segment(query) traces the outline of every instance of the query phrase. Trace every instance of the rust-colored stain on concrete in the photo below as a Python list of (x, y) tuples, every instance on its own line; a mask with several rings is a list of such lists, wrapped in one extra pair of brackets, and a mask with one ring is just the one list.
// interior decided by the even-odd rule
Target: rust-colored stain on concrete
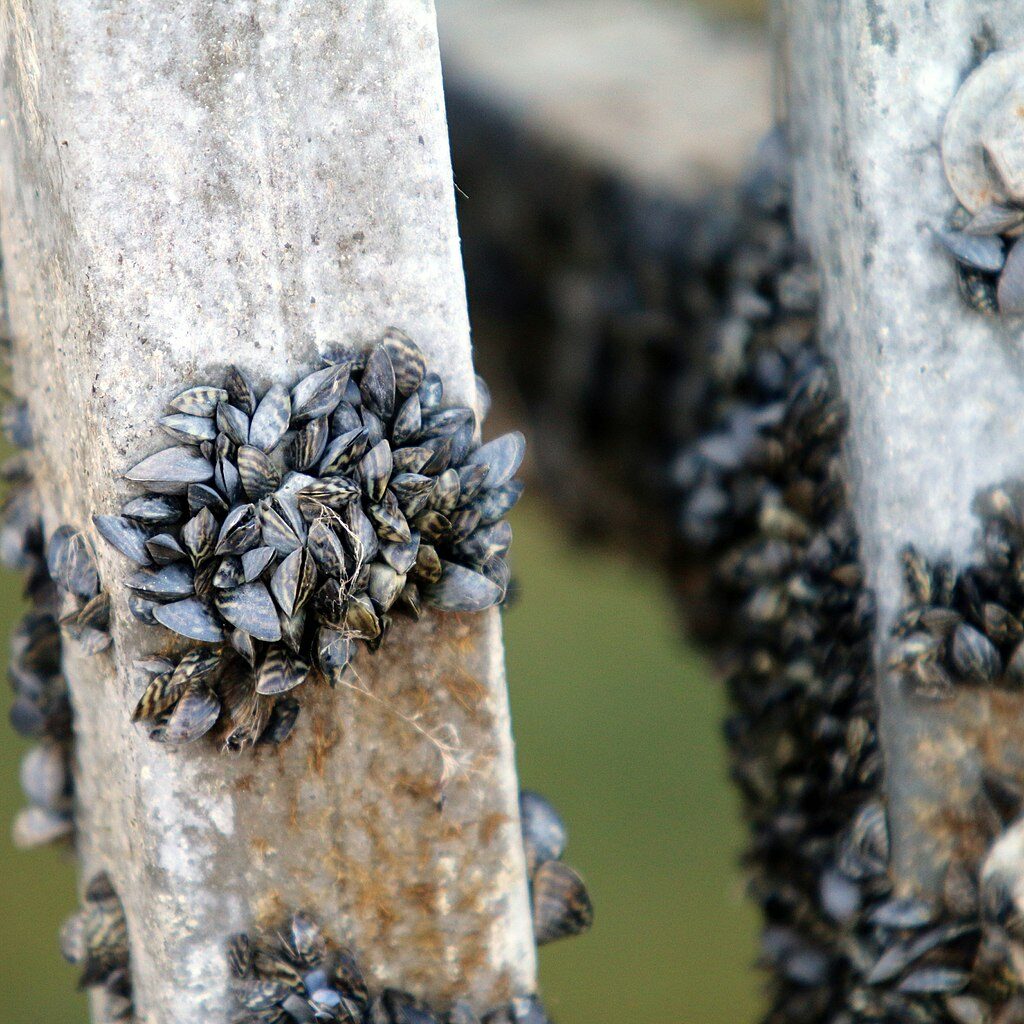
[(425, 881), (403, 887), (402, 898), (410, 904), (417, 906), (425, 915), (430, 916), (437, 914), (441, 908), (441, 890), (436, 883)]
[(483, 704), (487, 696), (487, 689), (480, 680), (466, 673), (459, 672), (442, 674), (439, 681), (451, 698), (473, 717), (484, 714)]
[[(509, 996), (523, 958), (518, 953), (504, 960), (506, 917), (517, 910), (502, 879), (515, 878), (519, 845), (514, 785), (495, 787), (494, 778), (511, 756), (504, 692), (487, 684), (492, 673), (479, 618), (447, 616), (396, 625), (387, 645), (375, 655), (361, 652), (352, 686), (310, 685), (302, 695), (303, 709), (292, 737), (275, 753), (256, 751), (232, 786), (237, 827), (250, 838), (250, 872), (241, 884), (258, 893), (271, 875), (277, 899), (261, 911), (275, 928), (283, 915), (301, 909), (316, 914), (329, 934), (352, 947), (364, 964), (372, 987), (399, 984), (440, 1004), (470, 991), (481, 1009)], [(311, 856), (308, 835), (321, 837)]]
[(342, 738), (342, 732), (335, 724), (326, 720), (325, 716), (321, 713), (313, 716), (312, 725), (312, 741), (309, 748), (308, 761), (308, 770), (311, 775), (322, 777), (325, 771), (330, 753)]
[(275, 890), (270, 890), (260, 897), (254, 908), (254, 921), (259, 929), (268, 931), (279, 926), (291, 911), (281, 893)]
[(261, 861), (265, 861), (274, 851), (274, 846), (266, 837), (260, 836), (256, 836), (252, 840), (250, 845), (256, 855), (259, 857)]
[(247, 793), (251, 792), (254, 784), (254, 777), (250, 774), (248, 775), (241, 775), (235, 780), (234, 785), (236, 792), (243, 793)]
[(1024, 693), (998, 688), (963, 688), (949, 701), (931, 705), (915, 705), (909, 715), (910, 741), (903, 751), (898, 797), (903, 811), (891, 820), (897, 851), (895, 881), (900, 892), (937, 891), (951, 860), (975, 867), (1002, 826), (996, 809), (983, 791), (983, 776), (991, 774), (1024, 783)]
[(500, 812), (492, 812), (484, 817), (478, 824), (479, 843), (486, 847), (492, 843), (502, 827), (511, 821), (510, 817)]

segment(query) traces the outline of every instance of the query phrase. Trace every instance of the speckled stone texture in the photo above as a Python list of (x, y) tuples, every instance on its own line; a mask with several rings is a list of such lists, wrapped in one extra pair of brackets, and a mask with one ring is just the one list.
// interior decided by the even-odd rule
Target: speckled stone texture
[[(1024, 11), (1015, 0), (975, 0), (926, 5), (893, 0), (837, 5), (805, 0), (777, 0), (773, 14), (779, 50), (779, 85), (788, 111), (795, 156), (797, 226), (820, 263), (823, 285), (823, 334), (852, 411), (848, 452), (865, 563), (879, 602), (879, 659), (901, 594), (898, 550), (910, 542), (930, 557), (950, 556), (960, 566), (972, 561), (979, 522), (970, 508), (978, 489), (1024, 473), (1024, 326), (1019, 318), (991, 319), (969, 311), (959, 297), (953, 267), (929, 229), (943, 225), (956, 205), (943, 173), (939, 143), (946, 111), (975, 60), (971, 38), (989, 25), (1000, 48), (1024, 43)], [(949, 812), (966, 807), (977, 788), (981, 758), (996, 765), (1022, 748), (1021, 703), (982, 691), (964, 692), (954, 702), (935, 705), (909, 696), (880, 672), (881, 715), (896, 879), (903, 888), (934, 892), (955, 837), (948, 828)]]
[[(472, 400), (474, 389), (433, 9), (431, 0), (135, 0), (0, 0), (0, 210), (17, 391), (30, 399), (47, 527), (63, 522), (90, 529), (89, 513), (115, 511), (130, 490), (118, 476), (139, 458), (167, 444), (152, 424), (180, 383), (215, 381), (235, 361), (261, 385), (292, 381), (337, 342), (369, 343), (391, 324), (409, 331), (444, 376), (452, 399)], [(232, 758), (207, 747), (174, 752), (152, 743), (127, 718), (137, 695), (129, 664), (166, 641), (130, 618), (119, 581), (129, 567), (107, 544), (96, 544), (101, 574), (113, 597), (114, 656), (67, 658), (77, 731), (77, 783), (83, 876), (108, 868), (124, 900), (130, 928), (138, 1016), (146, 1024), (226, 1021), (230, 1015), (223, 941), (229, 933), (299, 906), (314, 910), (330, 933), (350, 939), (375, 983), (403, 986), (442, 1004), (466, 993), (481, 1007), (534, 988), (534, 962), (498, 615), (438, 617), (396, 626), (384, 652), (360, 663), (362, 692), (325, 692), (305, 710), (296, 734), (283, 749)], [(439, 752), (427, 734), (454, 745), (461, 766), (443, 788)]]

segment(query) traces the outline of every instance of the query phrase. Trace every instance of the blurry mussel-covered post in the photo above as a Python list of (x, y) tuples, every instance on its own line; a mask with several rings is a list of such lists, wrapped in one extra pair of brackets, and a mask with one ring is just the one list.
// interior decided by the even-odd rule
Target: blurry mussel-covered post
[[(1021, 152), (1005, 145), (1005, 108), (1019, 110), (1019, 78), (998, 80), (1024, 44), (1024, 12), (1018, 4), (987, 2), (920, 5), (890, 0), (864, 5), (823, 5), (812, 0), (780, 0), (773, 11), (780, 84), (794, 158), (794, 204), (797, 230), (817, 260), (821, 281), (821, 334), (850, 414), (846, 450), (866, 578), (876, 597), (879, 715), (891, 844), (890, 872), (898, 894), (919, 897), (951, 913), (955, 905), (980, 907), (984, 928), (973, 977), (1019, 955), (1023, 863), (1018, 825), (997, 836), (1021, 814), (1024, 777), (1020, 646), (1024, 605), (1021, 570), (1024, 458), (1024, 352), (1021, 320), (1013, 303)], [(971, 239), (982, 237), (999, 262), (981, 266)], [(963, 83), (980, 67), (983, 77), (957, 99)]]
[[(506, 586), (504, 513), (517, 496), (518, 438), (481, 448), (486, 400), (472, 369), (432, 4), (408, 0), (363, 8), (314, 0), (244, 12), (192, 0), (178, 5), (12, 0), (0, 5), (2, 242), (18, 407), (10, 431), (30, 446), (23, 473), (34, 489), (16, 507), (5, 556), (32, 572), (38, 612), (16, 644), (20, 726), (45, 742), (26, 772), (34, 805), (27, 839), (76, 835), (86, 906), (65, 947), (85, 968), (100, 1021), (131, 1011), (147, 1023), (232, 1019), (236, 1010), (226, 950), (230, 935), (269, 930), (303, 907), (353, 948), (371, 991), (395, 988), (444, 1012), (463, 999), (479, 1012), (534, 996), (536, 957), (496, 607)], [(589, 922), (589, 905), (569, 870), (543, 865), (577, 914), (558, 934)], [(74, 817), (70, 820), (66, 766), (73, 735)]]
[(559, 511), (586, 539), (629, 545), (648, 560), (665, 553), (671, 534), (670, 516), (651, 516), (652, 502), (664, 503), (663, 464), (667, 452), (699, 431), (709, 373), (707, 349), (721, 294), (723, 271), (737, 238), (736, 179), (770, 120), (769, 59), (759, 34), (709, 17), (692, 4), (623, 0), (568, 0), (539, 4), (478, 0), (438, 0), (459, 209), (477, 348), (496, 394), (520, 404), (538, 442), (532, 448), (537, 487), (556, 501)]

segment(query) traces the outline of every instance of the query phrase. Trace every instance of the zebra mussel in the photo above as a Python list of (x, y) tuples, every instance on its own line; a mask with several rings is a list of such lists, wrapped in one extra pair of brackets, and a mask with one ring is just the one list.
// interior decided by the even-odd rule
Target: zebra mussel
[(109, 631), (109, 594), (101, 589), (97, 567), (89, 539), (84, 533), (66, 525), (62, 525), (53, 532), (46, 546), (46, 562), (49, 574), (60, 594), (59, 623), (64, 633), (80, 644), (83, 651), (89, 655), (97, 654), (109, 648), (111, 641)]
[(101, 872), (91, 878), (85, 893), (82, 909), (66, 921), (61, 934), (61, 950), (68, 962), (81, 967), (80, 988), (102, 988), (106, 995), (106, 1019), (130, 1021), (133, 1017), (127, 922), (122, 904), (107, 873)]
[(559, 814), (547, 799), (534, 791), (522, 790), (519, 797), (521, 826), (529, 880), (535, 941), (538, 946), (580, 934), (590, 929), (593, 922), (593, 906), (584, 882), (576, 871), (560, 861), (567, 842), (567, 831)]
[(32, 609), (22, 617), (12, 633), (9, 675), (15, 694), (10, 713), (11, 725), (18, 734), (39, 741), (23, 757), (19, 778), (30, 805), (17, 814), (14, 825), (14, 840), (20, 847), (33, 847), (67, 839), (74, 833), (71, 758), (71, 710), (61, 664), (62, 640), (57, 618), (60, 598), (48, 571), (44, 550), (43, 527), (30, 469), (32, 433), (26, 404), (12, 401), (4, 410), (3, 425), (8, 441), (21, 451), (2, 468), (2, 476), (9, 486), (0, 516), (0, 556), (7, 567), (25, 574), (25, 592)]
[[(930, 560), (912, 546), (903, 550), (904, 602), (892, 632), (887, 667), (897, 683), (919, 698), (931, 701), (950, 701), (966, 688), (1016, 692), (1024, 685), (1024, 481), (1013, 481), (982, 491), (974, 505), (980, 520), (979, 539), (980, 559), (958, 571), (944, 559)], [(960, 931), (958, 956), (943, 963), (948, 977), (958, 979), (956, 1000), (946, 1007), (957, 1022), (1023, 1019), (1024, 912), (1016, 890), (1017, 867), (1024, 848), (1024, 788), (1017, 777), (989, 764), (990, 758), (982, 756), (979, 789), (963, 812), (974, 843), (956, 853), (948, 865), (943, 890), (943, 926)]]
[(1024, 230), (1024, 189), (1020, 178), (1019, 119), (1017, 92), (1022, 66), (1021, 52), (1014, 50), (993, 53), (994, 41), (991, 37), (976, 40), (977, 66), (962, 84), (947, 115), (942, 138), (943, 165), (948, 184), (960, 203), (948, 226), (934, 233), (955, 259), (961, 295), (970, 307), (983, 314), (1021, 315), (1024, 311), (1024, 245), (1019, 244)]
[[(883, 801), (871, 652), (874, 605), (863, 584), (857, 537), (842, 479), (841, 448), (846, 415), (835, 376), (816, 344), (816, 274), (791, 233), (788, 211), (788, 161), (781, 132), (768, 138), (744, 187), (746, 240), (733, 259), (725, 314), (717, 331), (703, 433), (674, 460), (673, 481), (679, 495), (680, 564), (687, 585), (700, 580), (687, 605), (700, 609), (696, 625), (719, 649), (733, 711), (726, 724), (734, 779), (740, 787), (753, 836), (746, 859), (751, 893), (765, 915), (761, 963), (771, 971), (770, 1006), (765, 1019), (772, 1024), (921, 1019), (917, 1006), (926, 997), (866, 978), (901, 931), (873, 921), (872, 914), (890, 900), (888, 829)], [(711, 561), (710, 575), (689, 570)]]
[(964, 301), (971, 309), (986, 315), (1019, 315), (1024, 312), (1024, 248), (1016, 245), (1024, 229), (1024, 207), (990, 204), (973, 214), (960, 206), (951, 219), (949, 226), (935, 230), (936, 238), (954, 258), (960, 292)]
[(905, 598), (890, 647), (888, 667), (914, 694), (936, 700), (949, 699), (961, 685), (994, 686), (1011, 689), (1024, 688), (1024, 588), (1020, 569), (1024, 564), (1024, 482), (1011, 482), (989, 489), (979, 496), (974, 507), (981, 518), (980, 543), (984, 560), (957, 573), (948, 562), (930, 561), (911, 546), (902, 552)]
[(441, 1012), (405, 992), (391, 987), (371, 993), (358, 960), (351, 950), (330, 940), (311, 916), (302, 912), (294, 914), (282, 927), (263, 934), (238, 933), (229, 940), (227, 955), (240, 1013), (237, 1024), (288, 1024), (292, 1022), (316, 1022), (320, 1024), (549, 1024), (539, 1000), (532, 995), (514, 999), (479, 1016), (469, 1004), (461, 1001)]
[(336, 685), (348, 678), (360, 643), (374, 652), (382, 644), (397, 612), (417, 618), (425, 605), (446, 612), (476, 612), (503, 602), (508, 585), (511, 529), (504, 517), (518, 501), (523, 485), (514, 478), (524, 453), (523, 435), (514, 432), (480, 445), (474, 409), (445, 403), (443, 383), (410, 338), (393, 328), (367, 354), (341, 354), (288, 389), (276, 383), (260, 398), (240, 369), (230, 368), (221, 387), (198, 385), (174, 396), (160, 425), (177, 443), (132, 466), (126, 476), (147, 488), (115, 514), (93, 517), (100, 535), (138, 566), (128, 576), (129, 606), (137, 618), (196, 644), (182, 660), (143, 662), (144, 690), (134, 716), (151, 724), (153, 738), (178, 744), (198, 740), (222, 720), (229, 750), (286, 737), (300, 709), (293, 692), (314, 677)]

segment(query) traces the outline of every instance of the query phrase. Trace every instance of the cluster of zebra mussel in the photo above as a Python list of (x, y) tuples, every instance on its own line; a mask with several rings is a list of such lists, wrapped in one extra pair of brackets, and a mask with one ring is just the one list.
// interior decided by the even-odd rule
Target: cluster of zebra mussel
[(469, 195), (501, 196), (500, 203), (457, 199), (470, 302), (476, 318), (474, 343), (484, 365), (492, 366), (544, 442), (533, 451), (535, 477), (581, 541), (627, 543), (644, 558), (661, 557), (671, 536), (668, 517), (651, 515), (652, 502), (664, 503), (664, 459), (683, 437), (691, 437), (705, 368), (706, 329), (718, 302), (720, 280), (736, 236), (735, 209), (720, 191), (656, 188), (597, 160), (566, 138), (553, 138), (542, 120), (535, 123), (457, 75), (445, 87), (451, 118), (453, 162)]
[[(930, 561), (912, 547), (903, 551), (904, 603), (894, 627), (887, 667), (898, 682), (916, 696), (931, 701), (951, 700), (964, 686), (1019, 691), (1024, 684), (1024, 482), (1015, 481), (983, 491), (974, 505), (981, 521), (979, 562), (957, 573), (948, 561)], [(946, 1003), (950, 1017), (961, 1024), (1024, 1021), (1024, 923), (1016, 883), (1024, 808), (1024, 788), (1016, 779), (982, 763), (979, 790), (965, 810), (974, 842), (968, 850), (958, 851), (947, 867), (941, 908), (929, 908), (956, 946), (944, 950), (943, 967), (950, 991), (958, 993)]]
[(15, 696), (9, 717), (17, 734), (40, 741), (25, 754), (20, 770), (21, 784), (31, 805), (17, 814), (14, 827), (14, 839), (19, 846), (32, 847), (69, 838), (74, 831), (71, 762), (71, 710), (61, 664), (62, 639), (58, 620), (60, 596), (48, 571), (44, 551), (43, 526), (27, 457), (32, 440), (27, 408), (23, 403), (11, 402), (4, 411), (3, 421), (6, 438), (21, 451), (6, 462), (1, 473), (8, 486), (0, 526), (0, 555), (5, 566), (26, 575), (25, 592), (32, 606), (13, 630), (9, 673)]
[(112, 637), (108, 630), (110, 605), (109, 594), (101, 589), (98, 572), (90, 542), (84, 533), (66, 525), (62, 525), (53, 532), (46, 544), (46, 559), (47, 569), (61, 596), (59, 620), (63, 633), (78, 643), (84, 654), (94, 655), (109, 649)]
[(872, 652), (873, 600), (863, 583), (857, 537), (843, 481), (840, 453), (846, 418), (836, 379), (817, 346), (813, 272), (794, 242), (788, 220), (785, 152), (777, 135), (765, 144), (760, 165), (747, 184), (748, 240), (735, 257), (730, 284), (730, 309), (719, 334), (709, 421), (700, 440), (681, 455), (675, 469), (683, 494), (681, 525), (686, 555), (715, 566), (697, 604), (715, 612), (705, 629), (719, 640), (733, 711), (726, 726), (734, 776), (741, 789), (754, 838), (747, 857), (751, 890), (766, 918), (762, 959), (771, 972), (770, 1024), (851, 1024), (856, 1021), (984, 1024), (993, 995), (964, 967), (977, 944), (977, 925), (965, 920), (973, 883), (963, 870), (950, 875), (951, 898), (962, 903), (958, 913), (894, 895), (888, 872), (889, 834), (883, 797)]
[(348, 677), (359, 641), (376, 651), (398, 610), (418, 618), (423, 604), (451, 612), (475, 612), (501, 602), (506, 596), (511, 529), (504, 517), (519, 498), (523, 484), (513, 479), (524, 454), (523, 435), (514, 432), (480, 446), (475, 414), (468, 406), (445, 406), (443, 384), (410, 339), (394, 329), (364, 355), (341, 354), (288, 389), (276, 383), (260, 399), (241, 371), (230, 368), (222, 387), (192, 386), (171, 400), (160, 425), (179, 443), (146, 458), (127, 473), (127, 479), (145, 484), (148, 492), (125, 503), (121, 515), (94, 516), (98, 532), (139, 567), (128, 576), (129, 605), (138, 619), (200, 643), (179, 660), (152, 659), (140, 665), (145, 687), (134, 717), (152, 724), (152, 738), (171, 743), (194, 742), (222, 721), (225, 747), (234, 750), (287, 736), (300, 708), (290, 691), (321, 675), (333, 686)]
[(1017, 244), (1024, 229), (1024, 208), (992, 203), (973, 215), (960, 206), (952, 217), (948, 228), (937, 230), (935, 235), (955, 258), (960, 292), (967, 305), (978, 312), (988, 315), (1019, 315), (1024, 313), (1024, 247)]
[(959, 685), (993, 685), (1016, 689), (1024, 686), (1024, 482), (1014, 482), (985, 491), (975, 503), (982, 520), (981, 542), (984, 561), (957, 574), (947, 562), (930, 563), (912, 547), (904, 550), (905, 603), (894, 629), (895, 639), (889, 655), (889, 667), (917, 695), (937, 700), (952, 698)]
[(536, 996), (517, 998), (480, 1018), (469, 1004), (460, 1001), (448, 1010), (439, 1013), (409, 993), (391, 987), (371, 995), (357, 960), (350, 950), (329, 940), (315, 921), (306, 913), (296, 913), (281, 929), (254, 937), (244, 933), (233, 936), (228, 945), (228, 959), (241, 1011), (236, 1024), (292, 1024), (296, 1022), (315, 1022), (319, 1024), (548, 1024), (548, 1018)]
[(61, 950), (69, 962), (82, 968), (80, 988), (102, 988), (106, 994), (105, 1020), (130, 1021), (133, 1015), (127, 924), (122, 904), (108, 875), (103, 871), (91, 879), (86, 890), (82, 909), (66, 921), (61, 934)]

